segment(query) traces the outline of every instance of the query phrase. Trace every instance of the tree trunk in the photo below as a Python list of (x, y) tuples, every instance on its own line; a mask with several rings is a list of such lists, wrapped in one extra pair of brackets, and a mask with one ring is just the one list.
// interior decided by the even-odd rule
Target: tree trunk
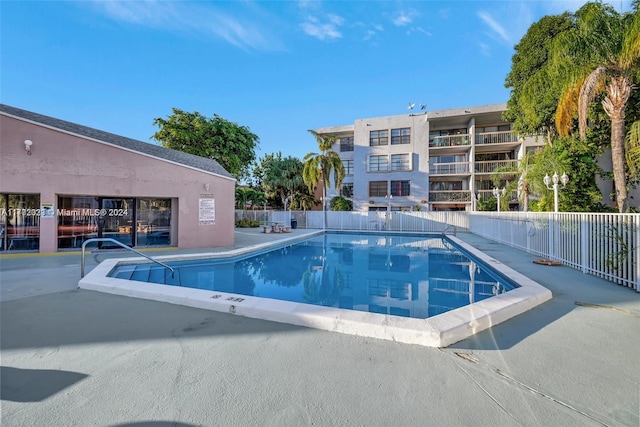
[(612, 160), (616, 199), (617, 205), (620, 213), (626, 213), (629, 211), (629, 207), (626, 183), (625, 165), (624, 142), (624, 119), (612, 119), (611, 128), (611, 140)]
[(631, 81), (624, 76), (619, 75), (612, 78), (607, 87), (607, 96), (603, 99), (602, 104), (605, 111), (611, 119), (611, 136), (612, 166), (614, 178), (616, 203), (620, 213), (625, 213), (629, 211), (629, 205), (626, 185), (625, 162), (624, 132), (625, 118), (625, 109), (632, 90)]

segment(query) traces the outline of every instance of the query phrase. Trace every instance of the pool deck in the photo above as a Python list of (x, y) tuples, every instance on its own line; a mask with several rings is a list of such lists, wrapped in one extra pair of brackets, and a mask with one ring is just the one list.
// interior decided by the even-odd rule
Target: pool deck
[[(522, 425), (543, 426), (640, 426), (640, 293), (568, 268), (533, 264), (536, 257), (473, 235), (459, 233), (457, 237), (553, 291), (553, 299), (519, 316), (442, 350), (336, 333), (176, 305), (77, 289), (80, 272), (79, 253), (45, 255), (27, 254), (0, 256), (1, 425), (5, 426), (131, 426), (135, 425), (224, 426), (409, 426)], [(238, 230), (234, 247), (199, 250), (155, 250), (147, 253), (158, 255), (224, 251), (306, 234), (306, 229), (278, 235), (260, 233), (257, 229)], [(87, 270), (106, 258), (122, 258), (126, 253), (97, 252), (87, 256)]]

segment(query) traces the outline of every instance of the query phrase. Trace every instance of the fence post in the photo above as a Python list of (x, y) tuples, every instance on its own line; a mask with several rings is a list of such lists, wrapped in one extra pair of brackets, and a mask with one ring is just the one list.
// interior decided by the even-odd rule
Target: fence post
[(583, 273), (587, 272), (589, 260), (589, 244), (590, 240), (589, 231), (588, 221), (586, 218), (587, 214), (580, 214), (581, 222), (580, 220), (581, 226), (581, 268)]
[(636, 292), (640, 292), (640, 215), (634, 215), (635, 221), (634, 227), (635, 239), (635, 252), (636, 256), (635, 263), (635, 288)]
[(550, 212), (548, 215), (548, 243), (547, 253), (550, 258), (554, 257), (555, 253), (554, 254), (555, 242), (554, 238), (555, 224), (555, 218), (554, 214)]

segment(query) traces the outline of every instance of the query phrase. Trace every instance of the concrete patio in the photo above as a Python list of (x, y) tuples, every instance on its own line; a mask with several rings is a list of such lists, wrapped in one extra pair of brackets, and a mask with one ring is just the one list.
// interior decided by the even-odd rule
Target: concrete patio
[[(80, 254), (28, 255), (5, 255), (0, 257), (1, 385), (2, 426), (132, 426), (136, 425), (221, 426), (353, 426), (437, 426), (482, 425), (583, 426), (587, 425), (639, 426), (640, 374), (637, 355), (640, 350), (640, 294), (566, 267), (535, 265), (533, 256), (467, 233), (458, 237), (550, 289), (555, 297), (544, 305), (442, 350), (321, 331), (186, 307), (76, 289), (80, 274)], [(298, 228), (288, 235), (265, 234), (256, 229), (237, 230), (235, 248), (306, 234)], [(122, 257), (126, 254), (101, 252), (87, 256), (88, 269), (108, 257)], [(201, 252), (164, 250), (149, 254)]]

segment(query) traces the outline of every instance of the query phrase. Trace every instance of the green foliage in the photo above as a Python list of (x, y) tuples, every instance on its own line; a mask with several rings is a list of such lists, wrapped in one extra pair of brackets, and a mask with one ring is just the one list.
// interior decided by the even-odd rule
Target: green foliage
[(583, 141), (573, 136), (557, 139), (553, 146), (546, 146), (542, 151), (535, 155), (533, 163), (528, 174), (530, 186), (533, 195), (540, 197), (535, 203), (531, 203), (531, 209), (535, 211), (554, 211), (554, 197), (553, 190), (548, 189), (543, 181), (545, 175), (551, 176), (556, 172), (559, 176), (566, 172), (570, 180), (565, 188), (560, 183), (559, 192), (559, 210), (565, 212), (604, 212), (608, 208), (601, 203), (602, 196), (596, 184), (596, 179), (598, 168), (596, 160), (602, 152), (597, 144), (589, 140)]
[(265, 201), (264, 194), (255, 190), (251, 188), (245, 187), (236, 187), (235, 194), (236, 204), (236, 208), (246, 211), (247, 205), (252, 206), (250, 207), (263, 205)]
[(337, 196), (333, 198), (332, 198), (330, 202), (330, 206), (331, 210), (336, 211), (352, 211), (353, 209), (352, 202), (349, 200), (341, 196)]
[(556, 36), (560, 34), (573, 26), (572, 18), (569, 13), (555, 16), (545, 16), (530, 27), (525, 35), (515, 47), (515, 53), (512, 58), (512, 68), (505, 81), (505, 87), (511, 88), (511, 94), (507, 104), (507, 110), (504, 115), (505, 120), (513, 122), (513, 129), (523, 135), (555, 134), (554, 116), (558, 102), (561, 95), (562, 89), (554, 80), (549, 78), (549, 66), (548, 59)]
[(299, 159), (291, 157), (283, 158), (281, 152), (271, 154), (267, 154), (254, 163), (253, 167), (252, 182), (253, 186), (263, 191), (269, 206), (279, 209), (285, 209), (285, 203), (291, 209), (296, 209), (305, 210), (313, 208), (318, 202), (309, 191), (303, 179), (302, 175), (304, 167), (302, 163)]
[(494, 197), (485, 197), (487, 198), (482, 198), (478, 201), (477, 206), (478, 211), (487, 211), (485, 212), (493, 211), (497, 211), (497, 199)]
[(262, 185), (268, 192), (273, 193), (279, 197), (285, 210), (297, 191), (302, 191), (304, 188), (304, 183), (302, 175), (303, 169), (303, 163), (298, 159), (290, 156), (283, 159), (279, 151), (276, 156), (272, 157), (265, 165)]
[(339, 188), (344, 177), (344, 168), (338, 153), (334, 152), (332, 149), (333, 144), (337, 141), (337, 137), (333, 135), (321, 135), (312, 130), (308, 130), (315, 138), (321, 153), (310, 153), (305, 156), (303, 160), (304, 164), (303, 177), (305, 183), (308, 187), (311, 193), (319, 182), (323, 184), (323, 197), (326, 197), (326, 188), (331, 188), (330, 177), (333, 172), (335, 188)]
[(226, 170), (238, 179), (248, 176), (250, 166), (255, 158), (255, 150), (258, 145), (259, 138), (246, 127), (228, 121), (215, 114), (210, 120), (197, 112), (189, 113), (173, 107), (173, 114), (166, 119), (156, 117), (153, 122), (160, 129), (151, 137), (160, 142), (164, 147), (174, 149), (195, 155), (216, 160)]
[(255, 228), (260, 226), (260, 222), (256, 220), (253, 220), (248, 218), (244, 218), (242, 219), (236, 220), (235, 225), (236, 227), (241, 228)]

